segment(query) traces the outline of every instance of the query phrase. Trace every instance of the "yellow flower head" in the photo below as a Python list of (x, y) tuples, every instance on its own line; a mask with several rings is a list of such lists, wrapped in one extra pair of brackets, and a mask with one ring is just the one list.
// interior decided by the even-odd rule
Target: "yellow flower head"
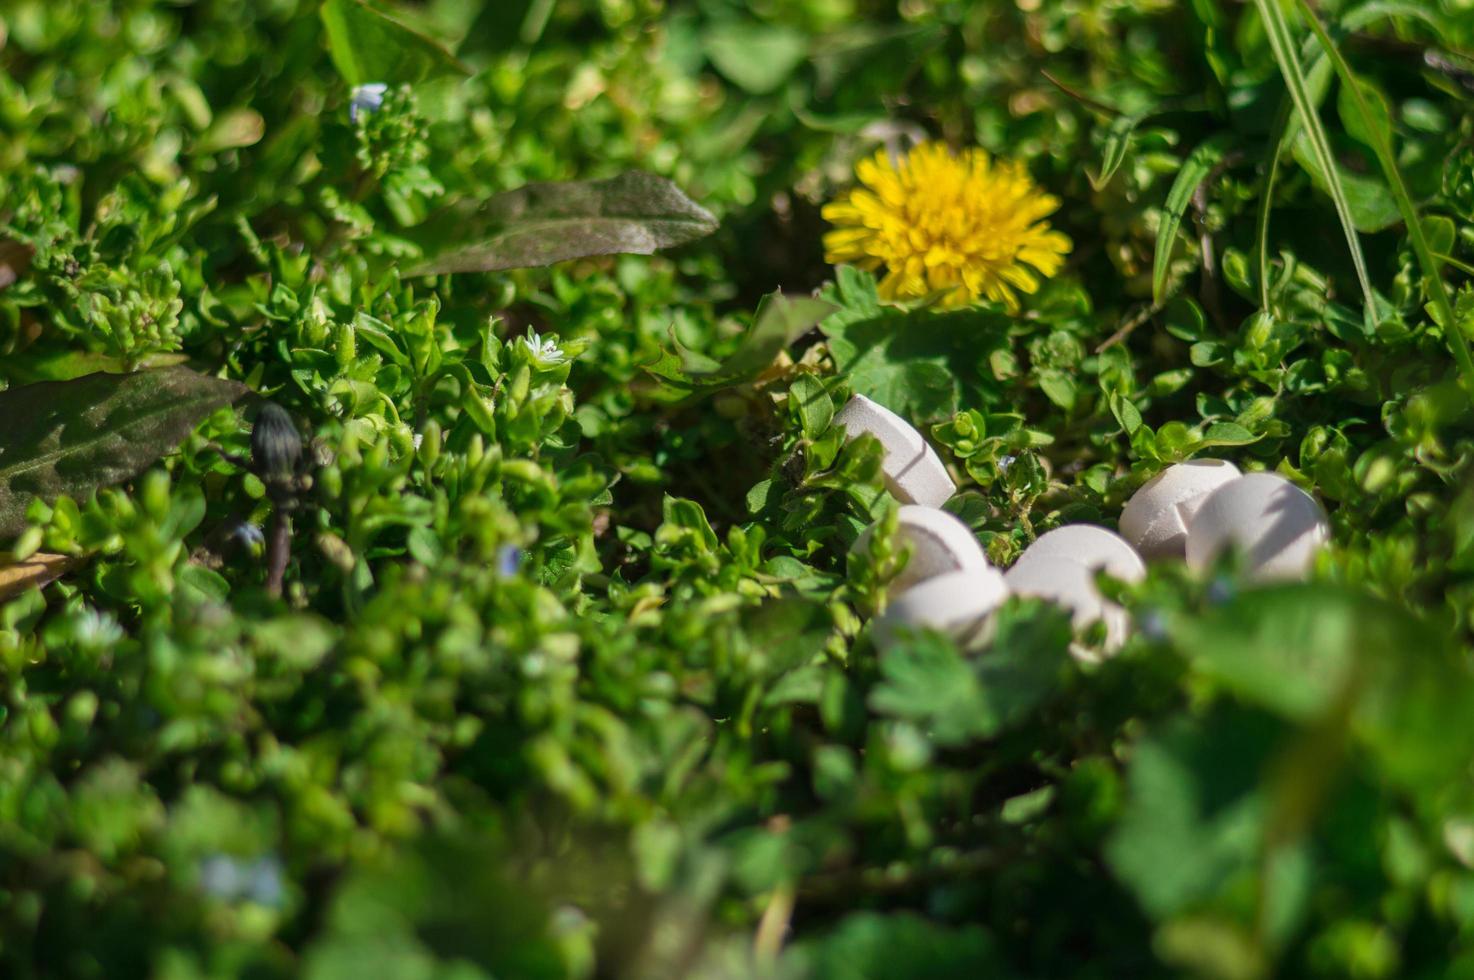
[(1060, 201), (1038, 189), (1022, 164), (994, 161), (981, 149), (967, 149), (957, 156), (941, 142), (928, 142), (915, 147), (903, 160), (892, 161), (884, 150), (857, 164), (858, 186), (824, 207), (822, 216), (837, 227), (825, 235), (826, 260), (874, 271), (885, 265), (887, 271), (878, 288), (883, 299), (898, 300), (940, 294), (940, 306), (961, 308), (983, 297), (1018, 309), (1018, 292), (1035, 293), (1042, 278), (1057, 274), (1072, 243), (1043, 219), (1058, 208)]

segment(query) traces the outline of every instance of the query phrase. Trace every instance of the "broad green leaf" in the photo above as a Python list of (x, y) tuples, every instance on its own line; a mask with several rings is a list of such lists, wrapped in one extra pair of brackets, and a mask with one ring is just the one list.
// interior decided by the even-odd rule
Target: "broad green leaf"
[(871, 692), (869, 700), (871, 709), (881, 714), (910, 721), (926, 731), (929, 737), (939, 745), (960, 745), (974, 739), (986, 737), (996, 726), (996, 719), (986, 717), (984, 697), (980, 681), (952, 644), (938, 635), (917, 633), (906, 641), (891, 645), (882, 655), (879, 663), (882, 680)]
[(93, 374), (67, 381), (37, 383), (0, 392), (0, 417), (8, 421), (0, 430), (0, 538), (17, 534), (25, 525), (24, 512), (33, 496), (52, 501), (59, 496), (86, 497), (96, 490), (129, 479), (172, 450), (205, 416), (249, 393), (241, 383), (203, 375), (181, 366), (126, 374)]
[(1069, 372), (1059, 369), (1047, 369), (1039, 372), (1038, 379), (1040, 388), (1049, 400), (1057, 406), (1067, 411), (1073, 410), (1077, 396), (1077, 386), (1074, 378)]
[(703, 237), (718, 228), (716, 219), (671, 182), (655, 175), (637, 171), (604, 180), (558, 183), (535, 183), (492, 197), (475, 209), (457, 208), (431, 223), (424, 236), (437, 243), (427, 258), (410, 271), (415, 276), (547, 266), (571, 259), (622, 253), (649, 254)]
[(712, 374), (722, 378), (751, 376), (768, 367), (776, 356), (836, 309), (832, 303), (810, 297), (789, 298), (779, 291), (766, 296), (760, 301), (751, 327), (744, 336), (737, 350), (724, 360)]
[(780, 87), (808, 55), (809, 41), (803, 33), (786, 27), (752, 22), (728, 22), (715, 24), (706, 31), (703, 41), (705, 53), (719, 72), (739, 87), (753, 94), (766, 94)]
[(1209, 425), (1201, 438), (1199, 448), (1249, 445), (1261, 439), (1241, 424), (1229, 422), (1216, 422)]
[(1165, 298), (1165, 292), (1172, 253), (1183, 218), (1199, 186), (1223, 159), (1228, 145), (1226, 138), (1220, 136), (1211, 139), (1197, 147), (1184, 163), (1169, 191), (1157, 237), (1153, 273), (1153, 293), (1156, 304), (1161, 304)]
[[(1353, 172), (1337, 162), (1335, 166), (1339, 186), (1356, 229), (1361, 232), (1371, 234), (1390, 228), (1401, 220), (1399, 210), (1386, 183), (1374, 176), (1366, 176)], [(1329, 192), (1329, 183), (1306, 138), (1303, 133), (1292, 142), (1292, 155), (1312, 178), (1317, 187)]]
[(809, 438), (817, 437), (830, 425), (834, 412), (833, 402), (822, 383), (812, 375), (801, 375), (791, 384), (788, 396), (799, 419), (804, 435)]
[(1343, 83), (1339, 88), (1337, 99), (1338, 115), (1347, 134), (1367, 147), (1374, 147), (1378, 141), (1390, 141), (1392, 130), (1392, 111), (1385, 96), (1369, 83), (1359, 82), (1362, 101), (1370, 111), (1368, 116), (1362, 116), (1353, 91), (1349, 85)]
[(437, 42), (404, 23), (361, 0), (324, 0), (320, 13), (330, 56), (346, 84), (353, 86), (376, 82), (393, 84), (418, 82), (429, 76), (443, 74), (470, 74), (469, 70)]
[(1060, 684), (1061, 675), (1071, 661), (1068, 652), (1071, 633), (1067, 617), (1053, 609), (1038, 614), (1011, 609), (999, 614), (994, 640), (986, 651), (971, 659), (964, 659), (953, 645), (936, 634), (920, 632), (886, 650), (880, 659), (881, 682), (871, 693), (870, 705), (876, 712), (916, 723), (937, 745), (960, 745), (972, 740), (991, 737), (1025, 720)]
[(1388, 603), (1356, 590), (1326, 585), (1304, 585), (1247, 592), (1226, 605), (1202, 614), (1181, 617), (1170, 629), (1175, 643), (1198, 669), (1248, 701), (1302, 724), (1318, 723), (1344, 712), (1350, 733), (1370, 750), (1388, 776), (1406, 784), (1439, 784), (1467, 765), (1469, 744), (1474, 743), (1474, 673), (1449, 650), (1446, 639), (1433, 628)]
[(1111, 393), (1109, 400), (1109, 405), (1113, 414), (1124, 431), (1128, 436), (1133, 435), (1143, 425), (1143, 418), (1138, 408), (1129, 398), (1117, 393)]
[(780, 292), (767, 295), (760, 302), (752, 324), (733, 353), (722, 362), (682, 346), (671, 331), (671, 348), (661, 350), (658, 357), (643, 365), (644, 370), (674, 387), (696, 393), (707, 393), (749, 380), (773, 363), (778, 354), (837, 308), (833, 304), (809, 297), (790, 299)]
[(911, 313), (880, 305), (872, 274), (844, 266), (836, 270), (836, 282), (822, 290), (821, 297), (840, 308), (820, 324), (838, 369), (845, 374), (854, 390), (919, 423), (941, 422), (955, 415), (963, 393), (980, 391), (979, 352), (1006, 338), (1011, 321), (1003, 315), (977, 309), (944, 313), (923, 310)]
[(1263, 770), (1281, 740), (1283, 727), (1270, 717), (1222, 707), (1205, 719), (1175, 718), (1133, 748), (1127, 780), (1128, 798), (1125, 810), (1105, 849), (1106, 859), (1117, 876), (1131, 889), (1147, 914), (1155, 920), (1164, 920), (1214, 896), (1232, 876), (1250, 868), (1260, 848), (1267, 803), (1259, 786)]
[(1422, 218), (1423, 232), (1431, 251), (1436, 255), (1449, 255), (1454, 251), (1457, 234), (1457, 226), (1453, 220), (1443, 215), (1427, 215)]
[(851, 914), (822, 939), (805, 941), (794, 948), (789, 958), (799, 965), (792, 975), (810, 977), (814, 980), (893, 980), (900, 977), (925, 977), (931, 980), (960, 980), (979, 977), (1003, 977), (1011, 975), (1002, 960), (990, 935), (975, 924), (949, 929), (911, 912), (883, 913), (866, 911)]
[(554, 0), (498, 0), (485, 3), (477, 19), (472, 23), (458, 51), (464, 58), (483, 53), (492, 54), (499, 53), (515, 47), (535, 44), (541, 36), (553, 11)]

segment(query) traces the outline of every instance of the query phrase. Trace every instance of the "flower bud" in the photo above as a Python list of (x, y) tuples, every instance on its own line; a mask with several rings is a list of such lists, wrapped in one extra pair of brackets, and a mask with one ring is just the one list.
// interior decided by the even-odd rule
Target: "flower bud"
[(254, 424), (251, 439), (251, 455), (257, 471), (263, 480), (269, 483), (284, 481), (291, 477), (301, 459), (303, 446), (301, 437), (290, 415), (276, 404), (267, 402), (261, 409)]

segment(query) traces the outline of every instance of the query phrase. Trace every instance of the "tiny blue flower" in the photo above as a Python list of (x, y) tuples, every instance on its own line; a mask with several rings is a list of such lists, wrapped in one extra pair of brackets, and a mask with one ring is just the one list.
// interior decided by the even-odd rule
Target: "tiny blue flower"
[(1235, 597), (1236, 591), (1233, 581), (1225, 576), (1218, 576), (1209, 584), (1206, 594), (1209, 603), (1216, 605), (1224, 605)]
[(249, 898), (258, 904), (270, 907), (279, 907), (284, 898), (283, 871), (280, 860), (273, 856), (266, 856), (258, 859), (251, 868), (249, 880), (244, 891)]
[(1152, 642), (1165, 642), (1168, 638), (1167, 621), (1165, 615), (1159, 609), (1146, 609), (1137, 616), (1137, 626), (1142, 635)]
[(207, 895), (227, 901), (235, 899), (240, 893), (243, 881), (242, 869), (234, 858), (223, 854), (213, 854), (203, 860), (200, 865), (199, 878), (200, 887)]
[(1016, 460), (1016, 457), (1012, 455), (1004, 455), (997, 460), (997, 467), (1000, 473), (1006, 473)]
[(363, 84), (355, 87), (352, 92), (349, 108), (350, 120), (356, 123), (361, 113), (365, 114), (375, 112), (381, 107), (388, 87), (386, 83), (376, 83)]
[(497, 567), (500, 574), (505, 577), (513, 576), (519, 571), (523, 557), (523, 552), (514, 545), (504, 545), (498, 550), (497, 559)]

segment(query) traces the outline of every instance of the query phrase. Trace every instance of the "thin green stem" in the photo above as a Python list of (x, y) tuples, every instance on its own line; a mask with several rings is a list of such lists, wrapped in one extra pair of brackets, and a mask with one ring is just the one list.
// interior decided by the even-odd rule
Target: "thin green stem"
[(1257, 252), (1261, 307), (1266, 313), (1270, 310), (1269, 253), (1268, 241), (1273, 203), (1273, 195), (1294, 111), (1293, 102), (1287, 98), (1282, 103), (1272, 130), (1272, 147), (1269, 166), (1265, 177), (1257, 219)]

